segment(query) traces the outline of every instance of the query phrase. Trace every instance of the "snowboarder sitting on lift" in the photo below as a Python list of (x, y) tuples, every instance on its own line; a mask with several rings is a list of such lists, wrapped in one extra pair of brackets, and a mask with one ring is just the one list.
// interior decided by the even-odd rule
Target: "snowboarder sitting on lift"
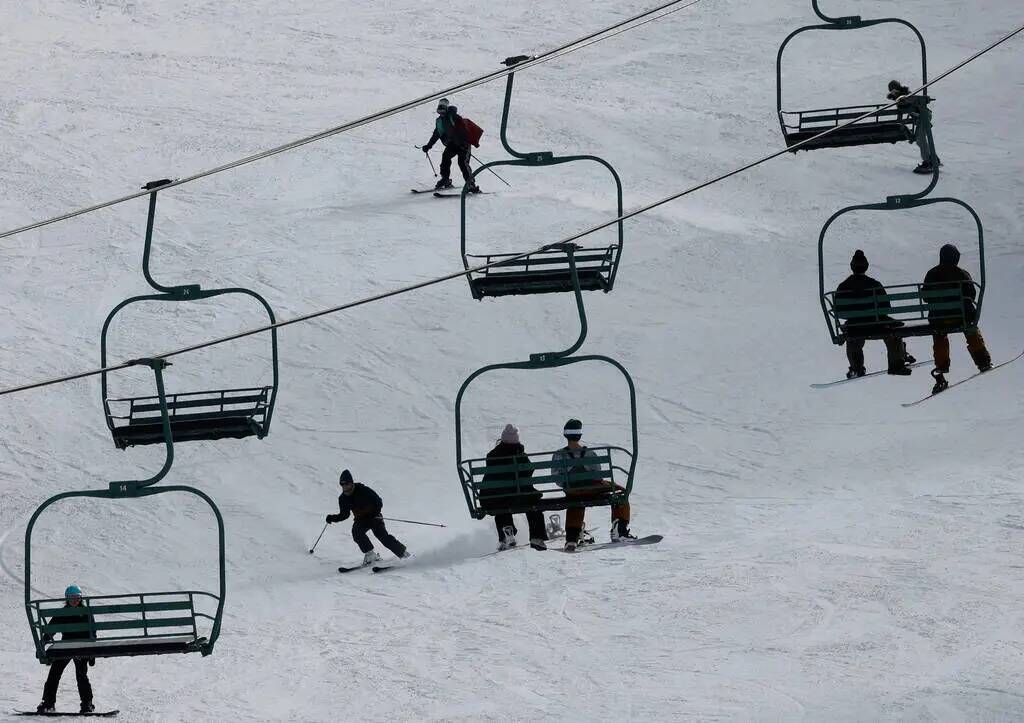
[[(843, 311), (864, 311), (891, 308), (888, 299), (874, 302), (875, 294), (885, 294), (885, 288), (880, 282), (866, 274), (869, 264), (863, 251), (859, 249), (854, 253), (850, 263), (852, 274), (839, 284), (836, 293), (836, 299), (847, 302), (864, 298), (865, 304), (843, 305)], [(903, 340), (893, 335), (882, 338), (887, 350), (888, 369), (887, 374), (908, 376), (913, 372), (907, 365), (915, 362), (915, 358), (908, 354)], [(846, 352), (849, 363), (848, 379), (866, 375), (863, 353), (865, 338), (846, 338)], [(880, 315), (877, 323), (856, 325), (856, 331), (861, 334), (869, 335), (881, 332), (900, 324), (885, 315)]]
[[(949, 289), (954, 292), (948, 297), (931, 298), (927, 301), (934, 304), (960, 300), (960, 295), (955, 291), (962, 289), (964, 307), (961, 315), (956, 309), (933, 309), (928, 312), (929, 322), (933, 329), (933, 355), (935, 366), (932, 375), (935, 380), (933, 394), (942, 391), (949, 386), (943, 375), (950, 371), (950, 347), (947, 333), (940, 333), (943, 327), (949, 328), (959, 325), (961, 316), (972, 327), (976, 322), (977, 312), (975, 304), (976, 291), (969, 273), (957, 265), (961, 254), (955, 245), (945, 243), (940, 250), (940, 263), (928, 271), (924, 279), (923, 290)], [(975, 327), (964, 332), (969, 352), (980, 373), (992, 368), (991, 358), (979, 329)], [(955, 317), (948, 320), (942, 317)]]
[[(45, 714), (54, 712), (57, 692), (62, 674), (71, 661), (66, 659), (52, 662), (44, 687), (42, 702), (37, 707), (37, 712)], [(89, 713), (94, 711), (92, 688), (88, 676), (88, 666), (95, 665), (95, 658), (74, 658), (75, 673), (81, 704), (80, 712)], [(69, 585), (65, 591), (65, 608), (82, 608), (82, 614), (51, 618), (51, 622), (55, 621), (62, 625), (80, 625), (93, 623), (93, 616), (85, 610), (81, 589), (76, 585)], [(96, 636), (92, 630), (62, 632), (62, 641), (79, 640), (94, 640)], [(53, 642), (52, 636), (47, 634), (43, 636), (43, 643)]]
[[(897, 108), (908, 113), (916, 121), (913, 141), (917, 144), (920, 150), (922, 161), (913, 171), (919, 174), (931, 174), (934, 170), (932, 155), (932, 149), (929, 144), (927, 131), (931, 124), (932, 113), (927, 107), (927, 103), (930, 99), (925, 96), (911, 95), (909, 88), (894, 79), (889, 81), (887, 98), (891, 101), (897, 101)], [(935, 161), (941, 167), (941, 163), (936, 156)]]
[(370, 530), (381, 543), (399, 558), (409, 557), (406, 547), (387, 531), (382, 515), (382, 500), (371, 488), (363, 484), (354, 482), (351, 472), (345, 468), (338, 479), (343, 492), (339, 497), (339, 514), (330, 514), (325, 517), (328, 524), (343, 521), (351, 514), (353, 518), (351, 534), (354, 540), (364, 554), (363, 565), (368, 565), (381, 560), (367, 534)]
[[(566, 473), (591, 472), (600, 472), (600, 465), (586, 464), (586, 459), (597, 457), (595, 452), (580, 444), (583, 431), (582, 421), (575, 419), (570, 419), (565, 423), (563, 433), (568, 444), (552, 454), (552, 462), (558, 462), (568, 459), (581, 461), (573, 466), (564, 468)], [(591, 498), (606, 495), (614, 491), (624, 491), (623, 487), (603, 479), (596, 479), (592, 481), (573, 481), (571, 487), (568, 482), (558, 484), (566, 491), (566, 498)], [(611, 506), (611, 518), (610, 541), (615, 542), (636, 538), (628, 529), (630, 518), (630, 505), (626, 503)], [(574, 552), (578, 546), (585, 519), (585, 507), (568, 507), (566, 515), (566, 534), (565, 551)], [(572, 489), (582, 484), (584, 489)]]
[[(451, 188), (453, 184), (450, 177), (452, 159), (456, 157), (468, 192), (473, 193), (481, 193), (480, 189), (474, 181), (469, 163), (471, 152), (471, 138), (466, 120), (458, 115), (456, 106), (450, 104), (447, 98), (442, 98), (439, 102), (437, 108), (438, 117), (435, 123), (435, 128), (428, 143), (420, 148), (427, 154), (438, 140), (445, 146), (440, 165), (441, 178), (436, 185), (437, 189)], [(476, 146), (480, 142), (477, 136)]]
[[(515, 464), (528, 464), (530, 460), (520, 442), (519, 431), (514, 424), (506, 424), (495, 447), (486, 455), (487, 467), (507, 465), (511, 462)], [(520, 484), (517, 488), (514, 484), (508, 487), (488, 488), (480, 491), (481, 504), (482, 508), (507, 506), (510, 501), (516, 506), (540, 501), (543, 495), (530, 484)], [(528, 522), (530, 545), (534, 550), (546, 550), (547, 533), (543, 513), (539, 511), (529, 511), (525, 513)], [(493, 516), (499, 539), (499, 550), (505, 550), (516, 546), (516, 532), (512, 513), (498, 513)], [(482, 482), (511, 481), (532, 477), (533, 469), (526, 469), (519, 472), (489, 472), (484, 475)], [(487, 498), (498, 497), (494, 501)]]

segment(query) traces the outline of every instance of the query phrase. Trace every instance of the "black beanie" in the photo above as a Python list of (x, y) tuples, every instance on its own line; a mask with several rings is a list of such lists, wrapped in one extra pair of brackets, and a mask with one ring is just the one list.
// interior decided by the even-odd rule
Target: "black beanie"
[(855, 273), (865, 273), (869, 266), (868, 260), (862, 250), (858, 249), (855, 252), (851, 260), (850, 265), (851, 270)]
[(353, 477), (351, 473), (347, 468), (341, 472), (339, 480), (339, 484), (354, 483)]
[(949, 244), (944, 244), (940, 250), (940, 264), (953, 266), (957, 265), (960, 259), (960, 253), (956, 246)]

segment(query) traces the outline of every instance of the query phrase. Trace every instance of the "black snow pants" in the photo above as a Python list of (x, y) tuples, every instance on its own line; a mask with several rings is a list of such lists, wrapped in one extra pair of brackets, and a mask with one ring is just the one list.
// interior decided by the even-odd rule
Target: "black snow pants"
[[(43, 702), (50, 706), (54, 706), (61, 677), (71, 660), (59, 660), (50, 664), (50, 669), (45, 683), (43, 695)], [(87, 671), (88, 667), (88, 658), (76, 658), (73, 659), (79, 695), (83, 704), (92, 702), (93, 694)]]
[[(535, 539), (548, 540), (543, 512), (538, 511), (525, 512), (528, 524), (530, 540)], [(494, 516), (495, 525), (498, 533), (499, 541), (504, 541), (505, 536), (504, 527), (511, 527), (513, 536), (518, 533), (513, 520), (513, 515), (509, 513), (499, 513)]]
[(384, 521), (379, 516), (369, 518), (358, 518), (353, 520), (352, 529), (352, 537), (362, 552), (367, 553), (375, 548), (367, 535), (367, 531), (372, 531), (376, 538), (388, 549), (400, 558), (406, 553), (406, 547), (387, 531)]
[(458, 165), (463, 177), (465, 184), (469, 185), (472, 181), (472, 171), (469, 164), (471, 153), (470, 145), (459, 147), (452, 144), (446, 146), (443, 152), (440, 165), (441, 178), (444, 180), (450, 179), (452, 158), (458, 157)]

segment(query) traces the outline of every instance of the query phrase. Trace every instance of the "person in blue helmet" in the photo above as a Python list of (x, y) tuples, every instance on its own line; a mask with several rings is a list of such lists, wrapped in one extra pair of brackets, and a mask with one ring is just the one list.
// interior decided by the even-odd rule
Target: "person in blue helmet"
[(430, 139), (421, 149), (426, 154), (439, 139), (445, 148), (440, 165), (441, 178), (436, 185), (438, 190), (452, 187), (451, 174), (451, 166), (453, 158), (457, 158), (459, 167), (466, 185), (466, 190), (471, 193), (480, 193), (481, 191), (473, 179), (472, 171), (469, 164), (473, 139), (463, 118), (458, 115), (457, 107), (451, 104), (445, 97), (438, 102), (435, 127)]
[[(55, 710), (56, 697), (61, 677), (71, 660), (58, 660), (50, 664), (50, 669), (44, 687), (42, 702), (37, 707), (38, 713), (51, 713)], [(95, 664), (95, 658), (74, 658), (75, 673), (81, 704), (80, 712), (89, 713), (94, 711), (92, 687), (88, 677), (88, 667)], [(81, 608), (83, 612), (79, 615), (60, 616), (59, 621), (61, 625), (84, 624), (93, 624), (93, 616), (87, 612), (81, 589), (76, 585), (69, 585), (65, 591), (65, 608)], [(94, 640), (96, 636), (93, 630), (61, 632), (62, 641), (77, 640)], [(52, 636), (47, 634), (43, 638), (44, 643), (54, 642)]]

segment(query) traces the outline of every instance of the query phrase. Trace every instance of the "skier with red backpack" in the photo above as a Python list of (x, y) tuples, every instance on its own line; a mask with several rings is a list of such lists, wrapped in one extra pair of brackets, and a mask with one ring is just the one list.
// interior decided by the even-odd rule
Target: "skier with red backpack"
[(456, 157), (468, 192), (473, 193), (482, 192), (473, 179), (469, 161), (471, 157), (471, 145), (478, 148), (482, 130), (470, 120), (458, 115), (456, 106), (449, 103), (448, 99), (441, 98), (437, 107), (437, 117), (434, 130), (428, 143), (420, 148), (427, 154), (438, 140), (445, 146), (440, 165), (441, 178), (436, 185), (437, 190), (453, 187), (450, 175), (452, 159)]

